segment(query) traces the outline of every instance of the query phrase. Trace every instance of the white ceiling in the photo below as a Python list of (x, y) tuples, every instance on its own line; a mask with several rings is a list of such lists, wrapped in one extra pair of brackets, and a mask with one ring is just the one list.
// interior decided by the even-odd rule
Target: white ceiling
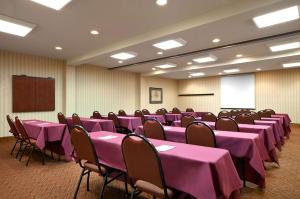
[[(29, 22), (38, 25), (26, 38), (13, 36), (0, 32), (0, 49), (50, 57), (64, 59), (71, 65), (77, 65), (85, 63), (97, 65), (110, 68), (122, 65), (109, 55), (125, 51), (133, 51), (137, 53), (137, 57), (124, 62), (123, 65), (177, 54), (192, 51), (278, 34), (300, 29), (300, 20), (297, 20), (263, 29), (258, 29), (252, 21), (252, 17), (291, 6), (300, 4), (299, 0), (174, 0), (169, 0), (168, 6), (160, 7), (155, 4), (155, 0), (92, 0), (86, 1), (74, 0), (60, 11), (50, 9), (27, 0), (0, 0), (0, 14)], [(226, 68), (239, 68), (242, 72), (254, 72), (259, 66), (263, 70), (273, 70), (282, 68), (281, 63), (300, 59), (300, 50), (271, 53), (267, 46), (271, 44), (287, 41), (300, 41), (300, 34), (294, 36), (221, 50), (213, 51), (196, 55), (164, 60), (154, 63), (150, 63), (127, 67), (121, 69), (141, 73), (145, 75), (155, 75), (178, 79), (187, 78), (190, 72), (203, 72), (208, 76), (216, 75)], [(166, 51), (161, 55), (156, 54), (159, 50), (151, 45), (155, 43), (173, 38), (183, 38), (187, 43), (184, 47)], [(212, 64), (187, 66), (186, 63), (196, 57), (208, 54), (212, 54), (218, 57), (217, 61)], [(167, 70), (152, 71), (153, 67), (166, 62), (176, 63), (178, 67)], [(89, 33), (92, 29), (97, 29), (101, 33), (97, 36), (93, 36)], [(210, 41), (215, 38), (220, 38), (221, 42), (215, 45)], [(245, 58), (236, 60), (235, 54), (243, 54)], [(63, 51), (55, 51), (54, 46), (63, 46)]]

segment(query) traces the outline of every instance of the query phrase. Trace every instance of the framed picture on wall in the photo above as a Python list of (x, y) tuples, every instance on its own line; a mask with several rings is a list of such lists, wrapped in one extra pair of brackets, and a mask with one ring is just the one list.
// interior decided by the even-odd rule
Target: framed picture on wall
[(149, 98), (150, 104), (162, 104), (163, 100), (163, 92), (162, 88), (158, 88), (150, 87), (149, 90)]

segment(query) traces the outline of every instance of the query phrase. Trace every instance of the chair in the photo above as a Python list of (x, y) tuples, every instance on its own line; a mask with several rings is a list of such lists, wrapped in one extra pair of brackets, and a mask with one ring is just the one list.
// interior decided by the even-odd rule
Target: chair
[(156, 112), (157, 115), (165, 115), (165, 111), (162, 109), (158, 109)]
[(164, 112), (166, 115), (168, 112), (165, 108), (161, 108)]
[(257, 113), (253, 111), (252, 110), (249, 114), (251, 115), (254, 120), (261, 120), (261, 118), (258, 113)]
[(113, 121), (114, 124), (117, 132), (120, 133), (125, 134), (132, 133), (128, 128), (121, 126), (119, 119), (115, 113), (111, 112), (109, 112), (108, 115), (108, 119)]
[(185, 116), (184, 115), (181, 119), (181, 127), (185, 127), (186, 128), (189, 124), (194, 122), (195, 120), (195, 118), (193, 116), (189, 115)]
[(130, 183), (133, 188), (131, 198), (133, 198), (141, 192), (145, 192), (153, 196), (153, 198), (159, 197), (167, 199), (175, 197), (174, 191), (168, 188), (167, 188), (164, 177), (164, 173), (159, 155), (155, 147), (145, 138), (141, 136), (134, 134), (129, 134), (124, 137), (122, 143), (122, 150), (123, 158), (125, 163), (128, 176), (130, 180)]
[(176, 107), (175, 106), (172, 110), (172, 113), (175, 114), (181, 114), (181, 111)]
[(65, 116), (63, 113), (59, 112), (57, 115), (58, 120), (60, 124), (68, 124)]
[(231, 112), (227, 111), (224, 110), (224, 111), (219, 112), (218, 117), (232, 117)]
[[(102, 186), (100, 194), (100, 198), (104, 197), (103, 196), (105, 187), (110, 183), (119, 177), (124, 176), (125, 182), (125, 189), (127, 194), (127, 178), (125, 173), (109, 167), (101, 163), (100, 162), (101, 157), (97, 156), (96, 151), (94, 145), (89, 136), (88, 132), (82, 127), (75, 125), (71, 132), (71, 140), (76, 155), (74, 157), (79, 164), (82, 170), (76, 189), (75, 193), (73, 197), (75, 199), (77, 195), (83, 176), (87, 174), (87, 191), (89, 191), (89, 184), (90, 172), (94, 172), (98, 174), (104, 178), (104, 182)], [(108, 181), (108, 176), (113, 178)], [(112, 174), (117, 174), (115, 175), (112, 177)]]
[(72, 115), (72, 121), (74, 127), (76, 125), (83, 126), (79, 116), (75, 113)]
[(202, 115), (202, 121), (215, 122), (216, 122), (217, 118), (213, 113), (209, 112)]
[(127, 116), (126, 112), (122, 109), (118, 111), (118, 116)]
[[(62, 145), (62, 141), (66, 130), (65, 128), (64, 131), (62, 135), (60, 140), (58, 141), (48, 142), (46, 143), (50, 146), (52, 158), (53, 158), (53, 151), (59, 152), (58, 153), (59, 158), (58, 158), (60, 161), (61, 151), (63, 151)], [(70, 132), (70, 128), (71, 129), (64, 114), (60, 112), (57, 115), (58, 120), (60, 124), (65, 124), (68, 129), (69, 133)]]
[(97, 119), (102, 119), (102, 118), (101, 114), (97, 111), (94, 111), (93, 114), (92, 118)]
[(250, 113), (250, 110), (248, 109), (242, 109), (241, 108), (240, 113)]
[(227, 117), (220, 117), (218, 118), (217, 119), (217, 120), (215, 124), (215, 129), (217, 130), (226, 131), (230, 131), (239, 132), (239, 128), (237, 123), (234, 119)]
[(12, 133), (14, 137), (16, 140), (16, 141), (12, 149), (10, 154), (12, 155), (14, 150), (15, 150), (15, 146), (16, 148), (17, 144), (20, 144), (18, 152), (19, 152), (20, 149), (23, 144), (24, 141), (19, 133), (16, 127), (14, 122), (10, 116), (8, 115), (7, 116), (6, 115), (7, 121), (10, 127), (10, 133)]
[(145, 118), (143, 113), (141, 112), (143, 111), (137, 110), (134, 112), (134, 116), (136, 117), (140, 117), (142, 122), (143, 125), (145, 122)]
[(150, 119), (146, 120), (143, 126), (144, 133), (145, 137), (155, 139), (162, 140), (166, 140), (165, 132), (163, 127), (161, 123), (155, 119)]
[(213, 131), (209, 126), (202, 122), (193, 122), (187, 126), (185, 133), (186, 139), (186, 143), (196, 145), (210, 147), (216, 147), (216, 140), (215, 135)]
[(33, 151), (37, 151), (41, 153), (42, 158), (42, 162), (43, 166), (45, 163), (44, 159), (44, 155), (43, 151), (39, 148), (38, 148), (36, 144), (37, 140), (29, 137), (27, 132), (24, 126), (23, 125), (22, 121), (17, 117), (15, 119), (15, 123), (18, 131), (22, 137), (22, 138), (24, 141), (25, 146), (23, 150), (19, 159), (20, 162), (27, 148), (29, 147), (29, 154), (28, 159), (26, 165), (27, 167), (28, 165), (32, 155)]
[(272, 115), (275, 115), (276, 114), (274, 110), (270, 109), (266, 109), (264, 110)]
[(234, 109), (230, 111), (232, 117), (234, 117), (241, 113), (239, 110), (235, 109)]
[(264, 110), (260, 110), (262, 111), (258, 111), (258, 115), (260, 116), (260, 118), (266, 117), (264, 118), (271, 118), (272, 113), (271, 115), (271, 113)]
[(150, 115), (150, 114), (149, 110), (145, 109), (143, 109), (142, 112), (144, 115)]
[(235, 117), (235, 121), (239, 124), (255, 124), (253, 117), (250, 115), (252, 114), (242, 113), (240, 114)]
[(192, 108), (186, 108), (186, 112), (194, 112), (194, 109)]

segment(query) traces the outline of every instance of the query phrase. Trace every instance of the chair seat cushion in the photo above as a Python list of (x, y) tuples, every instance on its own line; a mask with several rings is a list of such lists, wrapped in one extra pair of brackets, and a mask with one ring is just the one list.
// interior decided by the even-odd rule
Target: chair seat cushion
[[(85, 168), (92, 171), (99, 173), (100, 173), (100, 172), (97, 165), (94, 164), (89, 162), (85, 162), (84, 165)], [(107, 169), (105, 167), (101, 166), (100, 167), (102, 173), (106, 173), (107, 171)]]
[[(151, 183), (141, 180), (137, 180), (135, 184), (135, 185), (139, 191), (145, 192), (152, 195), (160, 198), (164, 198), (164, 189), (157, 186)], [(174, 191), (170, 190), (172, 189), (167, 188), (167, 193), (169, 198), (175, 197), (174, 196)]]

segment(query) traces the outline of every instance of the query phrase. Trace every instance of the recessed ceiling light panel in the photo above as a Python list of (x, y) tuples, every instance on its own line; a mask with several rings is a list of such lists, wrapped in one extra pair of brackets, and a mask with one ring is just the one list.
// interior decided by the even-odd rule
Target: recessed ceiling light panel
[(287, 63), (283, 64), (283, 67), (286, 68), (299, 67), (300, 67), (300, 61), (296, 62)]
[(100, 32), (96, 30), (92, 30), (91, 29), (90, 34), (94, 35), (98, 35), (99, 33)]
[(110, 56), (112, 58), (121, 60), (125, 60), (133, 58), (137, 56), (137, 53), (133, 52), (120, 52), (122, 53), (118, 53)]
[(202, 72), (197, 72), (199, 73), (191, 73), (190, 76), (195, 77), (204, 76), (206, 74)]
[(2, 15), (0, 15), (0, 32), (2, 32), (15, 35), (18, 36), (24, 37), (33, 30), (36, 26), (36, 25), (19, 20), (9, 17)]
[(155, 67), (163, 69), (172, 68), (176, 67), (176, 64), (171, 63), (167, 63), (165, 64), (164, 64), (156, 66)]
[(224, 70), (224, 73), (235, 73), (241, 71), (238, 69), (228, 69)]
[(56, 10), (60, 10), (64, 7), (73, 0), (30, 0), (34, 2), (42, 5)]
[(213, 43), (217, 43), (221, 41), (219, 38), (216, 38), (212, 40)]
[(164, 6), (169, 2), (166, 0), (156, 0), (156, 4), (160, 6)]
[(199, 57), (192, 60), (198, 63), (203, 63), (212, 62), (217, 60), (217, 57), (213, 55), (208, 55), (210, 56)]
[(291, 7), (279, 10), (274, 12), (268, 13), (264, 15), (258, 16), (253, 18), (253, 20), (258, 28), (263, 28), (282, 23), (294, 20), (299, 19), (299, 10), (298, 6), (293, 6)]
[(280, 51), (289, 50), (293, 49), (300, 48), (300, 42), (290, 42), (292, 43), (288, 43), (277, 45), (271, 46), (269, 47), (272, 52), (276, 52)]
[(169, 40), (154, 44), (152, 45), (155, 47), (163, 50), (167, 50), (180, 47), (184, 46), (186, 43), (186, 41), (180, 38), (173, 40)]

